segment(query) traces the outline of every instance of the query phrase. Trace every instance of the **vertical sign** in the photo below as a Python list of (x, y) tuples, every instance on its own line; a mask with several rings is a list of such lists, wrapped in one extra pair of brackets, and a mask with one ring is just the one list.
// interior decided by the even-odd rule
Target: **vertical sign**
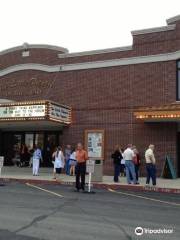
[(104, 130), (85, 130), (85, 148), (87, 151), (89, 159), (100, 160), (104, 160)]

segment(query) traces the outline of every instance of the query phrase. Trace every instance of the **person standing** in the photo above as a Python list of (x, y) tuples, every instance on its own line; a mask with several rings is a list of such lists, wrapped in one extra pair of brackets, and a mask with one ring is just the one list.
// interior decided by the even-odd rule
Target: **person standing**
[(114, 182), (119, 182), (119, 178), (121, 167), (121, 161), (123, 158), (119, 145), (116, 145), (115, 148), (114, 153), (110, 156), (113, 158), (114, 168)]
[[(86, 166), (86, 160), (88, 160), (88, 156), (86, 151), (83, 149), (83, 145), (80, 143), (77, 144), (77, 148), (76, 152), (75, 157), (77, 161), (76, 172), (76, 188), (79, 193), (80, 188), (83, 192), (85, 189), (85, 182)], [(80, 177), (81, 179), (81, 184), (80, 181)]]
[(54, 175), (54, 179), (56, 179), (56, 174), (61, 174), (62, 167), (63, 169), (64, 167), (64, 155), (62, 151), (62, 149), (59, 145), (59, 148), (58, 146), (56, 150), (53, 154), (53, 157), (55, 161), (54, 162), (54, 173), (53, 171)]
[(155, 146), (152, 144), (150, 144), (148, 149), (146, 150), (145, 155), (146, 165), (147, 175), (146, 184), (148, 185), (150, 183), (150, 179), (152, 179), (152, 183), (155, 187), (156, 183), (156, 165), (155, 167), (156, 162), (154, 154), (154, 150)]
[(69, 161), (70, 169), (70, 174), (71, 176), (75, 176), (75, 168), (77, 163), (76, 158), (76, 153), (75, 149), (73, 149), (70, 156), (70, 163)]
[(126, 173), (127, 181), (128, 184), (131, 184), (131, 180), (130, 176), (132, 176), (133, 183), (136, 184), (137, 184), (135, 173), (135, 167), (133, 161), (133, 159), (135, 155), (132, 149), (132, 144), (128, 144), (127, 148), (124, 152), (123, 155), (125, 162)]
[(69, 162), (70, 162), (71, 149), (71, 145), (67, 145), (65, 151), (65, 167), (66, 175), (70, 175), (70, 166)]
[(140, 156), (138, 151), (136, 147), (137, 146), (133, 146), (133, 151), (135, 155), (133, 159), (134, 164), (135, 168), (135, 172), (137, 184), (139, 184), (139, 181), (138, 183), (139, 179), (139, 172), (140, 160)]
[(39, 168), (40, 162), (42, 159), (42, 155), (41, 150), (36, 144), (35, 146), (33, 156), (33, 176), (38, 176), (39, 172)]
[(123, 152), (124, 154), (124, 149), (121, 149), (121, 153), (123, 158), (121, 160), (121, 165), (120, 172), (120, 176), (125, 177), (125, 162)]

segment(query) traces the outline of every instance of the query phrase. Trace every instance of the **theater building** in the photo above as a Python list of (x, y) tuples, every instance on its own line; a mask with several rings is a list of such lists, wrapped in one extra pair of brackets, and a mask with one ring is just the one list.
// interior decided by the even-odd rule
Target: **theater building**
[(144, 167), (143, 157), (145, 148), (152, 142), (156, 147), (155, 153), (157, 161), (157, 171), (160, 176), (166, 153), (170, 156), (179, 177), (180, 175), (180, 56), (180, 15), (167, 20), (167, 25), (162, 27), (132, 31), (133, 45), (124, 47), (75, 53), (69, 53), (67, 49), (60, 47), (45, 45), (36, 45), (26, 44), (6, 50), (0, 52), (0, 154), (5, 156), (5, 163), (9, 165), (14, 155), (18, 158), (19, 145), (23, 143), (30, 145), (37, 143), (41, 145), (44, 151), (45, 165), (50, 165), (50, 155), (56, 145), (75, 144), (80, 141), (84, 142), (85, 130), (104, 130), (104, 174), (112, 173), (112, 165), (111, 154), (114, 147), (118, 142), (124, 149), (128, 142), (135, 144), (139, 150), (142, 157), (142, 174)]

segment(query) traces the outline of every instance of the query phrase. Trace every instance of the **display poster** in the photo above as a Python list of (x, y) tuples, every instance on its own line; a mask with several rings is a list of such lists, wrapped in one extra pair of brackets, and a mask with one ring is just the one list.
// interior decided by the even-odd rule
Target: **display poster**
[(99, 160), (103, 160), (104, 158), (104, 130), (86, 130), (85, 133), (85, 146), (88, 153), (88, 157), (94, 159)]

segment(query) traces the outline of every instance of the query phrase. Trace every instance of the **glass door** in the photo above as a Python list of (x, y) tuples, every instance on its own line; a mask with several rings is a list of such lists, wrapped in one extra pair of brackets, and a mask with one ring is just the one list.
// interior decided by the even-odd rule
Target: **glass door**
[(45, 140), (44, 157), (44, 165), (48, 167), (49, 166), (53, 166), (52, 163), (52, 155), (56, 148), (59, 144), (58, 137), (59, 137), (59, 133), (46, 133), (45, 136)]
[(13, 165), (12, 158), (14, 157), (13, 142), (13, 135), (10, 133), (3, 133), (2, 144), (2, 153), (5, 159), (3, 160), (5, 160), (4, 164), (10, 166), (8, 165)]
[(47, 167), (52, 167), (52, 154), (57, 146), (59, 145), (59, 138), (60, 132), (5, 132), (3, 133), (2, 144), (2, 153), (5, 157), (5, 164), (7, 165), (11, 165), (18, 164), (20, 161), (20, 157), (22, 145), (23, 145), (24, 143), (28, 150), (28, 152), (32, 154), (34, 146), (34, 145), (38, 145), (41, 148), (43, 157), (43, 161), (42, 166)]
[(22, 134), (14, 134), (13, 137), (13, 149), (14, 155), (12, 161), (13, 163), (18, 165), (20, 161), (21, 146), (22, 144)]
[(36, 145), (42, 149), (40, 150), (43, 150), (44, 144), (44, 133), (35, 133), (35, 145)]
[(33, 149), (34, 145), (34, 134), (32, 133), (25, 133), (25, 144), (28, 149), (28, 151), (31, 151)]

